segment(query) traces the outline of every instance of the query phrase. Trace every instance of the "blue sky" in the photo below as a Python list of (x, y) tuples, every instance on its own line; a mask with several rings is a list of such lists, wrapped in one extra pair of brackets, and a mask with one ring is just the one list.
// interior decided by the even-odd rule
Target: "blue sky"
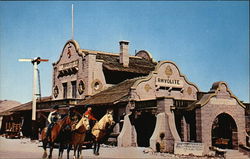
[(201, 91), (208, 91), (214, 82), (219, 81), (226, 81), (233, 93), (241, 100), (249, 102), (249, 1), (213, 1), (207, 2), (189, 1), (185, 2), (157, 1), (139, 1), (135, 2), (129, 1), (124, 1), (120, 2), (116, 1), (96, 1), (92, 2), (82, 1), (78, 1), (72, 2), (68, 1), (58, 2), (54, 1), (36, 2), (28, 1), (14, 2), (0, 1), (0, 8), (0, 99), (16, 100), (22, 103), (30, 101), (32, 93), (32, 79), (33, 75), (31, 63), (25, 62), (18, 62), (18, 58), (31, 58), (39, 56), (43, 58), (48, 58), (50, 62), (38, 64), (41, 74), (42, 97), (51, 95), (52, 75), (52, 63), (57, 61), (65, 43), (71, 38), (71, 4), (74, 3), (74, 31), (74, 38), (80, 45), (82, 49), (98, 50), (119, 53), (119, 40), (126, 40), (130, 41), (130, 54), (133, 55), (136, 50), (146, 50), (150, 52), (156, 61), (161, 60), (169, 60), (175, 62), (187, 79), (197, 85)]

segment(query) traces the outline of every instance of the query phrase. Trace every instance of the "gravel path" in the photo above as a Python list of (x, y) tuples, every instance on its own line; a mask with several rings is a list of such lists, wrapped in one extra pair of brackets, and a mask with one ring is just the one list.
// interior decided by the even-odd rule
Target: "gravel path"
[[(122, 148), (114, 147), (102, 146), (100, 149), (100, 155), (98, 156), (94, 156), (92, 152), (92, 149), (87, 149), (83, 150), (83, 158), (90, 159), (94, 158), (103, 159), (141, 159), (169, 159), (190, 158), (195, 158), (199, 159), (197, 157), (177, 156), (172, 154), (168, 154), (164, 153), (165, 154), (157, 153), (146, 153), (142, 152), (147, 148), (140, 147), (136, 147)], [(0, 159), (41, 159), (43, 154), (42, 143), (38, 141), (30, 141), (30, 139), (7, 139), (3, 137), (0, 137)], [(58, 151), (58, 149), (54, 149), (53, 154), (53, 159), (57, 159)], [(64, 151), (64, 154), (63, 159), (66, 159), (66, 151)], [(73, 157), (73, 153), (71, 150), (70, 157), (72, 159)]]

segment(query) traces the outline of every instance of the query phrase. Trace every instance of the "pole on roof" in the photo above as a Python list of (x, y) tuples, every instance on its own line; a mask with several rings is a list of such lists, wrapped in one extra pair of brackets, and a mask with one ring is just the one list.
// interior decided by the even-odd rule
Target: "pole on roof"
[(38, 85), (39, 93), (36, 95), (39, 96), (39, 101), (41, 101), (41, 96), (42, 98), (41, 92), (41, 88), (40, 75), (40, 71), (41, 70), (37, 69), (38, 77)]
[(74, 5), (72, 3), (72, 41), (74, 38)]

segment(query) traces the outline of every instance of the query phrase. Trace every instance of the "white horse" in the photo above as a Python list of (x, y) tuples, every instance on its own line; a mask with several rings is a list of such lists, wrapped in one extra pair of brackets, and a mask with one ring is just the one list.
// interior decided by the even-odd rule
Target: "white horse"
[(113, 119), (113, 111), (109, 111), (109, 109), (106, 114), (101, 118), (101, 120), (94, 125), (91, 132), (92, 134), (95, 138), (93, 139), (94, 143), (94, 147), (93, 151), (95, 155), (99, 155), (100, 142), (101, 143), (105, 141), (105, 140), (109, 135), (112, 131), (112, 127), (115, 123)]

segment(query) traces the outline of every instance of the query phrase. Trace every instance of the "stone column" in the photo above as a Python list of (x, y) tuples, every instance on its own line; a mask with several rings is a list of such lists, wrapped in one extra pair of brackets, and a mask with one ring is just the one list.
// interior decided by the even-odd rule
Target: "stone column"
[(190, 125), (191, 124), (187, 123), (187, 128), (186, 126), (187, 130), (187, 142), (191, 141), (190, 140)]
[(238, 135), (237, 131), (233, 131), (232, 134), (232, 143), (233, 149), (238, 149)]
[(135, 128), (131, 123), (129, 117), (130, 114), (127, 114), (124, 118), (124, 122), (123, 127), (119, 136), (118, 137), (118, 144), (117, 142), (118, 147), (124, 147), (137, 146), (137, 136)]
[[(166, 115), (163, 111), (162, 113), (159, 113), (156, 118), (157, 118), (156, 120), (156, 124), (155, 129), (150, 139), (150, 146), (155, 152), (156, 150), (156, 144), (159, 140), (160, 142), (160, 134), (163, 133), (166, 135), (166, 130), (167, 120)], [(165, 139), (166, 141), (166, 137), (165, 135)], [(165, 151), (167, 151), (166, 148)]]
[(199, 108), (195, 110), (196, 118), (195, 116), (196, 124), (196, 142), (202, 142), (202, 129), (201, 114), (201, 109)]
[(175, 124), (175, 119), (174, 114), (171, 110), (171, 106), (173, 106), (173, 100), (172, 98), (168, 98), (162, 97), (164, 98), (158, 98), (157, 103), (157, 109), (159, 113), (157, 116), (156, 126), (153, 134), (151, 138), (150, 139), (150, 147), (154, 150), (156, 150), (156, 142), (160, 140), (160, 134), (163, 133), (165, 134), (165, 138), (164, 139), (166, 142), (165, 148), (165, 152), (169, 152), (173, 153), (174, 151), (174, 143), (176, 142), (180, 142), (181, 140), (177, 131)]
[(184, 116), (183, 116), (181, 121), (182, 125), (182, 129), (183, 141), (186, 142), (188, 141), (188, 125), (186, 121)]

